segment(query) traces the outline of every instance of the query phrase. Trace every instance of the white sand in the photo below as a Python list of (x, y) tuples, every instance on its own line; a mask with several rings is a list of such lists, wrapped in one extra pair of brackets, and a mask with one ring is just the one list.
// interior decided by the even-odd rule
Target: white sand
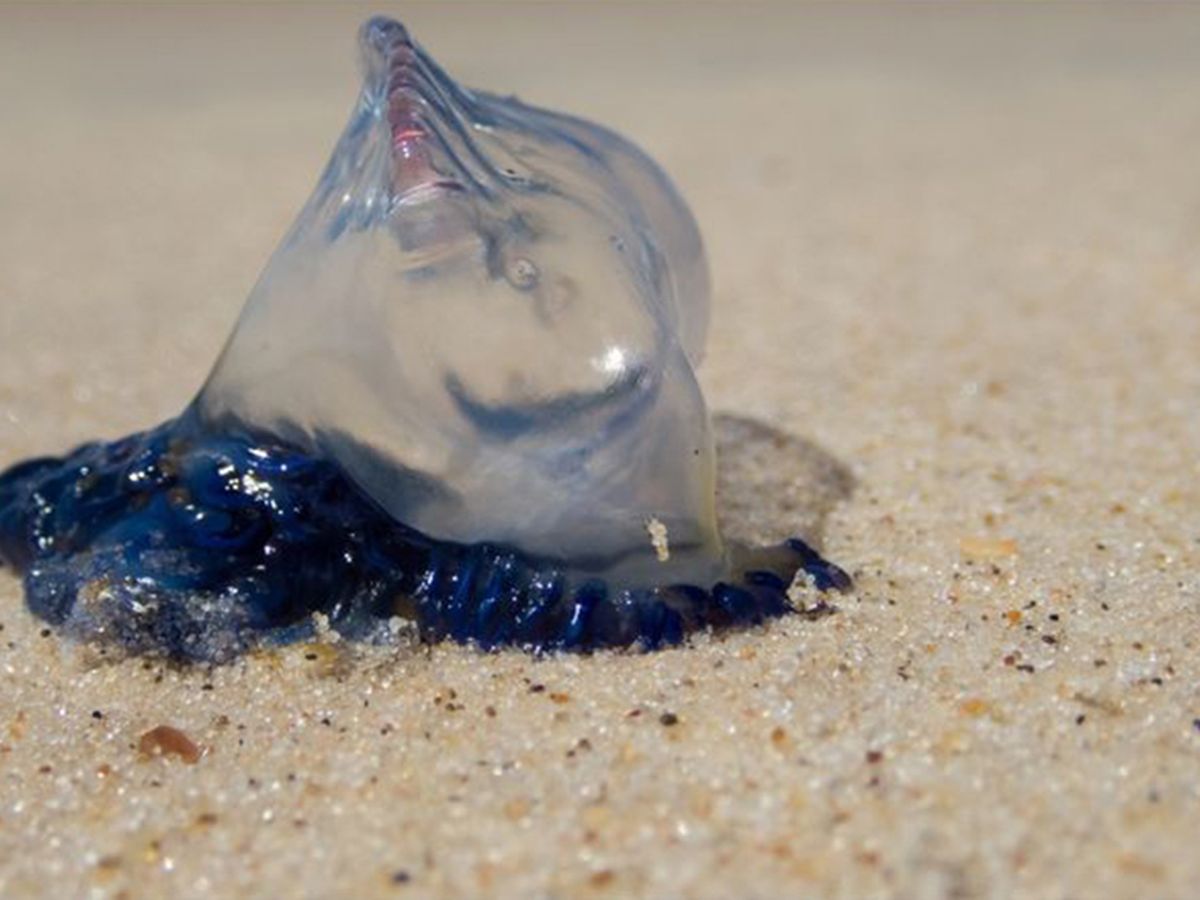
[[(23, 610), (16, 579), (0, 578), (0, 896), (608, 896), (1187, 897), (1200, 877), (1200, 324), (1200, 8), (1166, 7), (858, 8), (414, 8), (405, 15), (419, 38), (463, 80), (597, 118), (634, 136), (675, 175), (700, 216), (714, 266), (716, 317), (703, 380), (713, 410), (753, 420), (722, 419), (726, 527), (741, 535), (809, 534), (856, 574), (861, 589), (830, 618), (790, 620), (663, 654), (550, 659), (406, 645), (364, 656), (347, 647), (298, 648), (208, 673), (66, 650)], [(145, 427), (178, 411), (201, 382), (261, 264), (312, 184), (357, 90), (350, 41), (362, 9), (0, 8), (0, 462)], [(179, 728), (206, 751), (197, 763), (140, 757), (140, 736), (162, 723)]]

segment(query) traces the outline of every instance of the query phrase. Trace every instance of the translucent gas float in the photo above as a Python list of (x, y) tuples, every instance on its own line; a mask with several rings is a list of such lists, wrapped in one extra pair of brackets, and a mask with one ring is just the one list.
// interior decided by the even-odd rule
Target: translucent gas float
[(371, 636), (396, 615), (413, 618), (426, 638), (550, 649), (679, 643), (691, 630), (761, 621), (792, 609), (786, 594), (798, 570), (822, 589), (849, 587), (847, 575), (798, 540), (763, 550), (725, 547), (718, 532), (714, 502), (714, 453), (707, 410), (693, 371), (702, 359), (710, 302), (706, 261), (695, 220), (665, 174), (633, 144), (598, 125), (455, 84), (397, 22), (377, 17), (360, 30), (363, 91), (316, 189), (256, 284), (207, 382), (183, 415), (149, 432), (18, 465), (0, 477), (0, 558), (24, 572), (30, 609), (73, 635), (181, 658), (224, 659), (257, 642), (297, 639), (310, 633), (315, 612), (346, 633)]

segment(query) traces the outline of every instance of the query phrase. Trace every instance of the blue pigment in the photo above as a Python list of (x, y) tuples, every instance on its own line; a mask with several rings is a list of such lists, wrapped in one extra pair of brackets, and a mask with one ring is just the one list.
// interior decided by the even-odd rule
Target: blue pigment
[(75, 638), (109, 640), (130, 650), (191, 660), (225, 660), (254, 645), (311, 638), (317, 612), (343, 635), (373, 638), (394, 615), (414, 619), (424, 639), (473, 642), (483, 648), (514, 645), (541, 650), (584, 650), (637, 644), (647, 649), (680, 643), (690, 631), (762, 622), (793, 610), (786, 593), (796, 568), (808, 573), (819, 590), (849, 589), (849, 577), (797, 539), (759, 555), (737, 579), (705, 587), (683, 584), (613, 591), (602, 579), (579, 572), (568, 560), (538, 559), (504, 546), (435, 541), (395, 521), (332, 465), (259, 435), (204, 436), (195, 434), (184, 418), (113, 443), (88, 443), (65, 457), (29, 460), (0, 475), (0, 560), (24, 572), (27, 602), (32, 612)]

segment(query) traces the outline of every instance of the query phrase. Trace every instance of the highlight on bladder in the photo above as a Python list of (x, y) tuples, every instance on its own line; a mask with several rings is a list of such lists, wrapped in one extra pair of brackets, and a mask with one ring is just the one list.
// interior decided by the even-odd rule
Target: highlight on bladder
[(361, 639), (383, 639), (396, 616), (414, 620), (424, 638), (547, 649), (674, 645), (696, 629), (760, 622), (794, 609), (787, 593), (795, 581), (845, 590), (849, 577), (799, 540), (761, 549), (726, 546), (718, 532), (714, 500), (715, 462), (708, 413), (694, 373), (702, 358), (710, 305), (706, 263), (697, 224), (667, 176), (638, 147), (601, 126), (454, 83), (397, 22), (377, 17), (359, 33), (364, 87), (317, 187), (266, 266), (205, 385), (179, 418), (115, 442), (87, 444), (60, 458), (26, 460), (0, 475), (0, 559), (23, 572), (29, 608), (71, 636), (184, 659), (223, 660), (259, 643), (306, 639), (319, 621)]

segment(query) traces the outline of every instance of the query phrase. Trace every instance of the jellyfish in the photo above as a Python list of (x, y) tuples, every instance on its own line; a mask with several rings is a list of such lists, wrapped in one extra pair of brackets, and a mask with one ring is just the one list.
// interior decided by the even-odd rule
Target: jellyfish
[(694, 630), (760, 622), (793, 609), (787, 593), (798, 573), (822, 590), (849, 588), (848, 576), (798, 539), (770, 548), (728, 547), (716, 527), (714, 450), (708, 414), (695, 372), (703, 357), (709, 309), (708, 269), (697, 224), (666, 174), (635, 145), (601, 125), (456, 84), (396, 21), (374, 17), (359, 32), (362, 90), (316, 188), (265, 267), (205, 384), (180, 416), (144, 433), (18, 464), (0, 476), (0, 560), (23, 573), (29, 609), (70, 636), (183, 659), (223, 660), (260, 643), (305, 639), (319, 622), (368, 638), (397, 617), (413, 621), (425, 639), (547, 650), (678, 644)]

